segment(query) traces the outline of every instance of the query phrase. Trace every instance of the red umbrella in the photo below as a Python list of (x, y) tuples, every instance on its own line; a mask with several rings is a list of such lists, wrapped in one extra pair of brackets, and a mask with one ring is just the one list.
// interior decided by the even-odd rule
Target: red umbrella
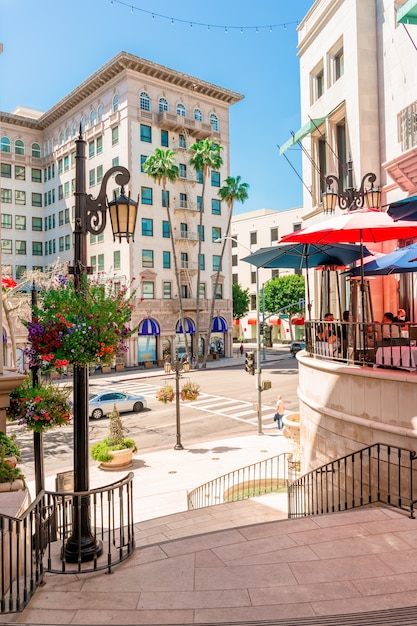
[[(364, 242), (381, 242), (389, 240), (417, 238), (417, 223), (412, 221), (394, 221), (387, 213), (372, 209), (364, 209), (351, 211), (331, 218), (327, 220), (298, 231), (289, 234), (282, 237), (280, 242), (314, 243), (333, 243), (337, 242), (350, 243), (355, 243), (359, 242), (362, 250)], [(364, 283), (363, 266), (363, 253), (361, 255), (362, 320), (365, 321)]]

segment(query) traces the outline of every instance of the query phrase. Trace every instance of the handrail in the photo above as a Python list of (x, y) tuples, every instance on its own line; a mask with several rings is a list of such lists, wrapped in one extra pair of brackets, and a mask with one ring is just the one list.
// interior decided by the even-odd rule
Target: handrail
[(288, 488), (288, 517), (293, 518), (342, 511), (378, 503), (385, 504), (408, 512), (410, 517), (414, 519), (414, 506), (417, 501), (414, 485), (416, 468), (414, 463), (417, 457), (416, 451), (378, 443), (330, 462), (307, 473), (290, 484)]
[(257, 495), (262, 495), (287, 487), (288, 475), (288, 461), (292, 455), (287, 452), (282, 454), (248, 465), (218, 477), (188, 492), (187, 496), (188, 510), (197, 509), (227, 502), (242, 500)]

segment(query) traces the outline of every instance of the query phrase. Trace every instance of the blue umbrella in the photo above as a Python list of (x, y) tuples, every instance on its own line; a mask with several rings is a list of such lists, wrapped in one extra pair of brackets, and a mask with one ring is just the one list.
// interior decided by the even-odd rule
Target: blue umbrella
[[(360, 246), (355, 244), (335, 244), (293, 243), (289, 244), (281, 243), (270, 247), (262, 248), (252, 254), (240, 260), (250, 263), (256, 267), (271, 268), (278, 268), (307, 269), (312, 267), (327, 266), (345, 266), (353, 263), (360, 259)], [(364, 247), (364, 257), (372, 254)]]
[[(394, 273), (407, 273), (417, 271), (417, 242), (410, 245), (396, 250), (394, 252), (383, 255), (368, 263), (364, 264), (363, 268), (364, 274), (369, 276), (388, 275)], [(360, 267), (356, 267), (348, 272), (352, 276), (356, 276), (360, 274)]]
[(402, 220), (404, 219), (412, 221), (417, 220), (417, 196), (413, 196), (398, 201), (391, 204), (387, 212), (391, 216), (394, 221)]

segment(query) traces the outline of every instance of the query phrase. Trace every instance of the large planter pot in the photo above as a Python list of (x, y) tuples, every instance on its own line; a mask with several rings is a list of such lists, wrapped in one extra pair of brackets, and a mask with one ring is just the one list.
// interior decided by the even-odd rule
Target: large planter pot
[(25, 485), (24, 481), (20, 479), (17, 479), (12, 482), (0, 483), (0, 493), (2, 493), (14, 491), (20, 491), (25, 489)]
[(99, 466), (100, 469), (108, 471), (115, 471), (127, 468), (132, 465), (133, 448), (124, 448), (126, 449), (112, 451), (113, 458), (111, 461), (101, 462)]
[(299, 413), (292, 413), (283, 416), (282, 420), (284, 427), (283, 433), (285, 437), (292, 439), (296, 444), (300, 444), (300, 418)]
[(110, 373), (111, 371), (111, 366), (109, 365), (102, 365), (101, 368), (102, 373)]
[(125, 367), (124, 363), (117, 363), (115, 366), (115, 371), (123, 371)]

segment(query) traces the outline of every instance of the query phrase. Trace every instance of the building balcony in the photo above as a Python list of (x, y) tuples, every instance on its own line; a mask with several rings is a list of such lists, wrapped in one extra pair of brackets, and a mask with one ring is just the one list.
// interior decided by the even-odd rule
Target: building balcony
[(221, 135), (220, 131), (213, 131), (211, 124), (205, 123), (186, 116), (177, 115), (176, 113), (172, 113), (168, 111), (162, 111), (156, 115), (156, 123), (160, 126), (178, 132), (184, 131), (185, 130), (189, 132), (193, 138), (202, 139), (209, 137), (220, 139)]
[(174, 197), (173, 203), (173, 207), (174, 211), (177, 210), (196, 212), (198, 211), (197, 203), (189, 200), (178, 200)]
[(177, 233), (174, 234), (174, 239), (178, 241), (191, 241), (189, 242), (195, 243), (199, 241), (199, 237), (197, 232), (193, 231), (195, 232), (181, 230)]
[(179, 265), (178, 266), (178, 271), (181, 272), (194, 272), (194, 273), (198, 271), (198, 263), (193, 261), (180, 261)]

